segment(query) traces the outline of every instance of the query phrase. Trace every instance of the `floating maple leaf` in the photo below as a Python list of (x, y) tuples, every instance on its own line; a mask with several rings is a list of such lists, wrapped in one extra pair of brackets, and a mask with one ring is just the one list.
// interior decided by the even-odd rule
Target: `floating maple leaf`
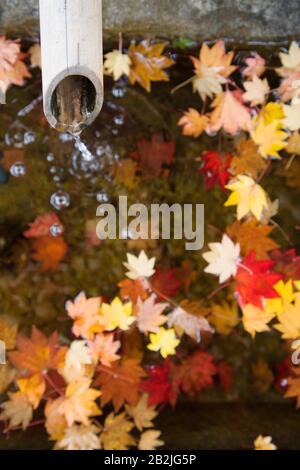
[(239, 266), (235, 278), (237, 282), (236, 293), (238, 296), (239, 303), (243, 306), (246, 304), (251, 304), (259, 309), (263, 307), (262, 302), (262, 298), (269, 298), (278, 297), (278, 292), (274, 289), (274, 285), (283, 277), (277, 273), (271, 271), (274, 266), (274, 262), (267, 260), (256, 260), (255, 252), (251, 252), (242, 262)]
[(231, 64), (234, 53), (232, 52), (226, 53), (224, 41), (220, 40), (210, 48), (206, 43), (203, 43), (199, 54), (199, 58), (191, 57), (194, 65), (196, 77), (193, 80), (193, 89), (198, 92), (203, 100), (207, 97), (211, 97), (215, 94), (222, 93), (222, 85), (227, 82), (227, 77), (237, 68)]
[(175, 148), (175, 141), (164, 141), (161, 134), (154, 134), (150, 140), (140, 139), (137, 145), (137, 151), (132, 154), (132, 157), (136, 158), (139, 164), (139, 167), (143, 178), (148, 179), (159, 177), (165, 165), (169, 166), (174, 160)]
[(238, 313), (238, 309), (236, 303), (230, 304), (224, 301), (220, 304), (211, 304), (211, 311), (208, 317), (209, 322), (214, 326), (217, 332), (221, 334), (228, 335), (239, 322), (240, 321)]
[(170, 305), (167, 303), (156, 303), (156, 296), (152, 294), (149, 298), (144, 301), (138, 299), (135, 310), (135, 314), (137, 318), (137, 326), (140, 331), (144, 333), (153, 332), (151, 333), (156, 333), (159, 331), (159, 327), (167, 321), (167, 317), (161, 313)]
[(191, 314), (185, 310), (181, 307), (176, 307), (172, 313), (168, 315), (168, 326), (173, 327), (178, 335), (184, 333), (186, 334), (198, 342), (200, 342), (201, 338), (201, 330), (213, 333), (213, 330), (210, 326), (207, 320), (202, 316), (198, 316)]
[(212, 134), (217, 132), (222, 128), (230, 134), (235, 134), (242, 130), (249, 131), (251, 127), (251, 118), (249, 109), (242, 104), (240, 93), (228, 91), (218, 94), (212, 104), (213, 110), (211, 114), (210, 124), (207, 131)]
[(181, 118), (178, 123), (183, 129), (183, 135), (188, 136), (198, 137), (205, 131), (208, 126), (209, 122), (209, 116), (201, 114), (196, 110), (190, 107), (184, 114)]
[(160, 327), (157, 333), (150, 333), (150, 342), (147, 347), (151, 351), (157, 352), (159, 351), (163, 358), (165, 358), (170, 355), (174, 355), (176, 347), (178, 346), (180, 342), (177, 338), (175, 334), (175, 330), (171, 328), (167, 329), (162, 327)]
[(61, 234), (64, 229), (62, 225), (58, 216), (54, 212), (50, 212), (37, 217), (33, 222), (29, 224), (29, 228), (22, 234), (27, 238), (37, 238), (43, 236), (49, 235), (51, 227), (56, 223), (61, 229)]
[(46, 373), (45, 371), (53, 369), (55, 370), (63, 364), (66, 352), (66, 348), (59, 345), (58, 336), (57, 332), (54, 332), (48, 339), (43, 333), (33, 326), (30, 338), (27, 338), (20, 334), (18, 335), (17, 342), (17, 350), (9, 353), (9, 358), (13, 365), (19, 369), (25, 369), (29, 375)]
[(282, 250), (278, 249), (271, 252), (270, 254), (271, 258), (274, 262), (274, 271), (280, 273), (283, 277), (285, 281), (291, 279), (296, 280), (300, 279), (300, 256), (297, 256), (296, 250), (292, 248), (288, 250)]
[(237, 176), (240, 174), (244, 174), (250, 176), (254, 179), (256, 179), (260, 173), (264, 171), (267, 165), (266, 161), (260, 154), (257, 150), (257, 147), (251, 138), (247, 140), (244, 138), (239, 140), (236, 146), (236, 155), (232, 158), (230, 167), (230, 171), (233, 175)]
[(20, 52), (20, 45), (18, 41), (12, 41), (7, 39), (3, 36), (0, 36), (0, 89), (5, 93), (10, 85), (13, 84), (23, 86), (25, 78), (30, 78), (31, 76), (26, 66), (22, 61), (27, 55)]
[(2, 412), (0, 415), (0, 420), (9, 421), (9, 427), (12, 428), (21, 425), (23, 430), (27, 428), (29, 424), (32, 419), (33, 413), (33, 408), (25, 394), (21, 392), (16, 392), (14, 393), (8, 393), (9, 400), (1, 404)]
[(278, 128), (278, 123), (274, 122), (266, 125), (264, 121), (261, 118), (255, 128), (251, 133), (251, 136), (253, 140), (258, 147), (258, 150), (264, 158), (272, 157), (280, 159), (281, 158), (278, 152), (285, 148), (287, 144), (286, 140), (288, 136), (288, 134)]
[(270, 330), (268, 323), (274, 318), (274, 314), (266, 312), (266, 311), (251, 304), (248, 304), (243, 307), (243, 316), (242, 320), (244, 328), (250, 335), (254, 338), (257, 333), (268, 331)]
[(269, 206), (266, 193), (260, 185), (255, 182), (252, 178), (245, 175), (238, 175), (237, 180), (225, 186), (227, 190), (228, 188), (232, 193), (225, 203), (224, 207), (233, 206), (237, 206), (237, 217), (239, 221), (250, 213), (254, 215), (258, 221), (262, 217), (264, 209), (267, 209)]
[(284, 308), (282, 313), (278, 317), (279, 323), (275, 324), (273, 327), (282, 333), (282, 339), (298, 339), (300, 336), (300, 294), (296, 294), (295, 299), (295, 304), (287, 303), (289, 302), (284, 302)]
[(113, 50), (115, 51), (110, 52), (105, 55), (104, 69), (104, 73), (109, 75), (113, 75), (114, 80), (117, 81), (124, 75), (129, 76), (130, 72), (131, 60), (129, 56), (125, 54), (118, 50)]
[(244, 256), (248, 255), (251, 251), (255, 252), (257, 259), (265, 259), (269, 258), (268, 253), (272, 250), (279, 248), (279, 245), (269, 237), (274, 228), (273, 226), (263, 225), (259, 225), (255, 219), (251, 219), (242, 223), (236, 220), (234, 223), (227, 227), (226, 231), (229, 237), (240, 245), (242, 255)]
[(173, 387), (171, 380), (172, 363), (167, 358), (162, 365), (154, 365), (150, 366), (147, 370), (148, 374), (148, 378), (141, 385), (141, 389), (149, 394), (149, 404), (154, 405), (166, 403), (170, 403), (174, 406), (177, 400), (178, 393), (177, 389)]
[(40, 44), (37, 43), (30, 47), (30, 48), (28, 51), (28, 53), (30, 57), (30, 61), (31, 65), (33, 68), (37, 67), (41, 69), (41, 48)]
[(207, 246), (209, 246), (210, 250), (202, 255), (205, 260), (210, 264), (204, 269), (204, 272), (212, 274), (219, 276), (219, 282), (222, 283), (229, 279), (229, 278), (237, 273), (238, 265), (240, 261), (240, 248), (239, 244), (234, 244), (230, 238), (224, 233), (221, 243), (211, 243)]
[(160, 446), (164, 445), (164, 441), (160, 440), (159, 437), (161, 436), (161, 432), (153, 429), (152, 430), (148, 430), (142, 433), (140, 440), (138, 444), (138, 449), (141, 450), (155, 450)]
[(100, 320), (100, 314), (101, 297), (93, 297), (88, 299), (83, 291), (77, 295), (73, 303), (72, 301), (66, 301), (66, 309), (69, 316), (73, 319), (74, 323), (72, 329), (73, 334), (77, 337), (81, 336), (89, 339), (93, 338), (95, 333), (103, 331), (104, 328)]
[(59, 264), (64, 258), (68, 250), (68, 246), (62, 237), (55, 237), (47, 235), (32, 240), (32, 245), (33, 251), (32, 258), (40, 262), (41, 262), (41, 270), (44, 271), (53, 270), (57, 269)]
[(101, 449), (101, 442), (99, 436), (100, 428), (93, 424), (87, 426), (74, 424), (74, 425), (66, 429), (65, 430), (63, 436), (56, 443), (55, 449), (61, 449), (70, 451), (87, 450), (97, 450)]
[(15, 348), (17, 335), (18, 328), (17, 324), (14, 324), (6, 318), (4, 317), (0, 317), (0, 341), (4, 342), (6, 350), (10, 350)]
[(243, 95), (243, 100), (246, 102), (250, 102), (250, 107), (254, 107), (265, 102), (267, 96), (270, 90), (269, 85), (267, 79), (261, 79), (254, 75), (252, 81), (248, 81), (243, 84), (246, 91)]
[(169, 81), (169, 77), (164, 69), (168, 68), (174, 64), (173, 60), (163, 55), (162, 55), (167, 44), (163, 43), (151, 44), (148, 40), (144, 40), (137, 44), (132, 42), (129, 48), (128, 53), (131, 63), (129, 79), (131, 84), (139, 83), (146, 91), (151, 92), (151, 82), (155, 81)]
[(200, 158), (203, 163), (200, 173), (205, 174), (205, 184), (207, 189), (212, 189), (215, 185), (219, 185), (222, 189), (229, 182), (230, 176), (229, 169), (231, 165), (232, 155), (229, 153), (222, 154), (216, 151), (207, 151), (202, 154)]
[(146, 374), (135, 359), (125, 359), (109, 368), (102, 366), (99, 367), (99, 373), (95, 383), (100, 386), (102, 392), (101, 401), (102, 406), (104, 406), (111, 401), (116, 412), (121, 408), (124, 403), (127, 403), (134, 406), (138, 401), (140, 384), (141, 380)]
[(176, 383), (178, 388), (191, 397), (196, 395), (205, 389), (210, 388), (213, 384), (213, 376), (217, 374), (217, 368), (214, 362), (213, 356), (208, 353), (200, 351), (188, 357), (179, 365), (174, 368), (172, 375), (172, 380)]
[(99, 361), (103, 365), (107, 367), (111, 367), (112, 363), (121, 358), (116, 352), (120, 349), (121, 344), (120, 341), (114, 341), (114, 334), (109, 334), (107, 335), (96, 335), (93, 341), (90, 341), (89, 344), (90, 351), (95, 363)]
[(134, 426), (132, 422), (128, 420), (128, 418), (124, 412), (118, 415), (111, 413), (105, 420), (103, 431), (101, 434), (101, 439), (103, 446), (104, 450), (128, 450), (129, 447), (135, 445), (135, 439), (130, 433)]
[(154, 407), (148, 404), (148, 394), (143, 394), (137, 404), (133, 406), (125, 405), (126, 413), (133, 418), (136, 428), (141, 432), (144, 428), (148, 428), (153, 426), (152, 420), (158, 415)]
[(136, 303), (139, 297), (142, 301), (143, 300), (147, 299), (149, 295), (148, 291), (146, 290), (144, 284), (141, 279), (136, 279), (134, 280), (130, 279), (126, 279), (122, 281), (117, 285), (120, 287), (120, 297), (124, 300), (130, 300), (134, 303)]
[(127, 261), (124, 265), (128, 271), (126, 275), (129, 279), (136, 280), (139, 278), (147, 278), (152, 276), (155, 272), (154, 267), (156, 259), (154, 258), (149, 259), (143, 249), (137, 257), (127, 252)]
[(158, 298), (162, 297), (172, 297), (177, 295), (179, 291), (181, 286), (181, 282), (178, 278), (178, 272), (176, 268), (168, 269), (162, 269), (158, 268), (155, 273), (151, 280), (151, 285), (153, 290), (158, 296)]
[(251, 56), (245, 59), (245, 63), (247, 66), (242, 72), (243, 75), (250, 78), (259, 77), (265, 72), (266, 65), (266, 61), (257, 53), (253, 53)]

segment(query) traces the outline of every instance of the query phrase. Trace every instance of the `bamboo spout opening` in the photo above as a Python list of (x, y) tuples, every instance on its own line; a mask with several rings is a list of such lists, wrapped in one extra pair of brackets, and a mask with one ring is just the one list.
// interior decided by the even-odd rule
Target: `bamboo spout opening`
[(51, 126), (62, 132), (69, 132), (77, 135), (85, 127), (91, 124), (98, 115), (103, 105), (103, 57), (102, 34), (102, 0), (39, 0), (40, 10), (42, 65), (43, 89), (43, 102), (45, 115)]
[(55, 127), (60, 131), (74, 133), (78, 132), (89, 123), (89, 119), (96, 107), (97, 93), (94, 85), (90, 79), (81, 75), (71, 75), (64, 78), (56, 87), (51, 98), (50, 110), (57, 123)]

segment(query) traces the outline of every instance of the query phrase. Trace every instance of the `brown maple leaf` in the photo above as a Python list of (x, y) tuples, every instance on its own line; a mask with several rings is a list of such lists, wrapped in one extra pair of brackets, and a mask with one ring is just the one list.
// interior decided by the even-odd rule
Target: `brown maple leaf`
[(138, 44), (132, 42), (129, 48), (128, 53), (131, 60), (131, 63), (129, 79), (131, 84), (139, 83), (146, 91), (151, 92), (151, 82), (155, 81), (169, 81), (169, 77), (164, 70), (174, 64), (173, 60), (163, 55), (162, 54), (167, 44), (163, 43), (151, 44), (148, 40), (144, 40)]
[(257, 259), (265, 259), (269, 258), (268, 253), (272, 250), (279, 248), (279, 245), (269, 237), (274, 228), (273, 226), (264, 225), (260, 225), (254, 218), (243, 223), (239, 221), (235, 221), (234, 223), (227, 227), (226, 232), (233, 241), (239, 243), (241, 248), (241, 252), (243, 256), (247, 256), (252, 251), (256, 252)]
[(174, 161), (175, 145), (175, 141), (164, 141), (161, 134), (154, 134), (150, 140), (144, 139), (139, 140), (137, 146), (137, 151), (132, 153), (132, 157), (137, 159), (141, 173), (143, 178), (148, 179), (154, 178), (160, 176), (162, 170), (165, 165), (169, 165)]
[(258, 153), (257, 148), (255, 144), (252, 139), (240, 139), (236, 146), (236, 156), (232, 157), (230, 172), (235, 176), (241, 174), (246, 174), (256, 179), (259, 174), (265, 169), (267, 165), (267, 161)]
[(44, 373), (51, 369), (56, 370), (63, 363), (66, 351), (67, 348), (60, 346), (58, 339), (58, 333), (55, 332), (48, 338), (34, 326), (33, 326), (30, 339), (20, 334), (19, 333), (17, 340), (17, 350), (9, 353), (9, 359), (13, 365), (19, 369), (26, 370), (28, 375)]
[(40, 237), (32, 240), (32, 245), (33, 251), (32, 258), (36, 260), (41, 262), (41, 271), (55, 270), (59, 264), (61, 260), (65, 257), (68, 249), (67, 245), (62, 237), (44, 236)]
[(115, 180), (116, 184), (122, 184), (131, 190), (135, 186), (138, 180), (136, 174), (137, 166), (137, 162), (136, 162), (129, 158), (124, 158), (126, 159), (121, 160), (114, 165), (113, 169), (113, 173)]
[(95, 381), (96, 385), (100, 386), (102, 392), (101, 399), (101, 405), (104, 406), (111, 401), (116, 412), (121, 408), (124, 403), (135, 405), (139, 399), (141, 379), (146, 375), (145, 371), (142, 369), (137, 360), (129, 358), (124, 358), (122, 361), (110, 368), (102, 366), (98, 367), (99, 374)]

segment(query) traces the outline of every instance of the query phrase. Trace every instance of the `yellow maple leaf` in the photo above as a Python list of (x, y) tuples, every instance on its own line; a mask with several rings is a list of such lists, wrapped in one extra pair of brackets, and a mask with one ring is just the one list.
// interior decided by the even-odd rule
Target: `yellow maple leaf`
[(280, 314), (278, 316), (279, 323), (275, 324), (273, 327), (282, 333), (282, 339), (298, 339), (300, 336), (300, 294), (297, 293), (295, 296), (295, 304), (284, 302), (283, 307), (283, 312)]
[(0, 317), (0, 340), (4, 342), (6, 350), (11, 350), (15, 348), (16, 344), (17, 332), (18, 328), (16, 324), (12, 324), (4, 317)]
[(259, 114), (255, 119), (254, 117), (254, 122), (261, 120), (263, 121), (266, 126), (270, 124), (272, 124), (276, 123), (278, 127), (282, 127), (282, 120), (284, 119), (285, 115), (281, 103), (273, 102), (268, 102), (262, 109)]
[(2, 412), (0, 415), (0, 420), (9, 421), (9, 428), (17, 427), (17, 426), (21, 425), (23, 430), (27, 428), (29, 424), (32, 419), (33, 413), (33, 408), (31, 404), (28, 399), (27, 395), (19, 391), (17, 392), (8, 394), (9, 400), (1, 404)]
[(17, 384), (20, 390), (23, 394), (27, 396), (29, 403), (34, 407), (32, 408), (37, 409), (46, 390), (46, 385), (43, 379), (40, 374), (36, 374), (29, 378), (21, 378), (17, 380)]
[(67, 386), (64, 399), (60, 404), (58, 410), (60, 414), (64, 416), (69, 427), (73, 425), (76, 421), (86, 425), (89, 425), (89, 418), (93, 416), (100, 415), (101, 411), (95, 401), (101, 394), (101, 392), (90, 387), (91, 385), (91, 380), (84, 378), (71, 383)]
[(132, 422), (128, 420), (128, 419), (125, 413), (122, 413), (118, 415), (114, 415), (114, 413), (110, 413), (107, 417), (105, 421), (103, 431), (101, 435), (101, 439), (103, 446), (104, 450), (128, 450), (129, 447), (135, 445), (135, 439), (130, 433), (134, 426)]
[(131, 63), (129, 78), (131, 84), (139, 83), (146, 91), (151, 92), (151, 81), (169, 81), (169, 77), (164, 70), (174, 64), (173, 60), (163, 55), (162, 55), (166, 45), (165, 43), (161, 43), (151, 44), (149, 40), (144, 40), (137, 44), (132, 42), (129, 48), (128, 53)]
[(164, 445), (164, 441), (160, 440), (159, 438), (161, 434), (161, 432), (157, 430), (152, 429), (146, 431), (142, 433), (138, 446), (139, 451), (140, 450), (156, 450), (157, 447)]
[(244, 328), (254, 339), (256, 333), (262, 332), (270, 330), (268, 324), (274, 317), (274, 315), (264, 311), (264, 310), (258, 308), (251, 304), (247, 304), (243, 309), (243, 315), (242, 320)]
[(144, 428), (148, 428), (153, 426), (152, 420), (157, 416), (157, 413), (154, 406), (149, 406), (148, 401), (149, 398), (147, 394), (143, 394), (139, 401), (136, 405), (125, 405), (126, 413), (133, 418), (136, 428), (141, 432)]
[(161, 355), (165, 358), (170, 355), (174, 355), (176, 348), (180, 342), (176, 337), (174, 329), (170, 329), (160, 328), (158, 333), (150, 334), (150, 343), (147, 347), (149, 350), (157, 352), (160, 351)]
[(233, 192), (232, 193), (225, 203), (225, 207), (230, 206), (237, 206), (237, 217), (240, 221), (242, 218), (250, 213), (254, 215), (258, 221), (261, 217), (264, 209), (268, 207), (267, 195), (261, 186), (255, 182), (252, 178), (245, 175), (238, 175), (237, 180), (225, 187)]
[(106, 331), (112, 331), (118, 328), (124, 331), (129, 329), (130, 325), (135, 321), (135, 317), (132, 314), (133, 309), (132, 307), (132, 303), (130, 302), (123, 304), (119, 297), (117, 297), (109, 304), (103, 303), (101, 307), (101, 321), (102, 321)]
[(285, 283), (281, 280), (272, 287), (279, 293), (279, 297), (271, 298), (265, 300), (265, 311), (272, 314), (281, 315), (284, 311), (285, 305), (293, 302), (295, 298), (292, 279)]
[(212, 303), (211, 308), (211, 312), (208, 318), (209, 322), (215, 327), (216, 331), (220, 334), (228, 335), (239, 322), (240, 320), (238, 313), (238, 309), (236, 303), (230, 304), (224, 301), (220, 305)]
[(276, 450), (277, 448), (272, 442), (272, 437), (270, 436), (265, 436), (259, 435), (254, 442), (255, 451), (256, 450), (264, 450), (262, 451), (271, 450)]
[(113, 75), (114, 80), (117, 81), (124, 75), (129, 76), (130, 72), (131, 60), (129, 56), (125, 54), (118, 50), (114, 50), (105, 55), (105, 59), (103, 67), (104, 67), (104, 73), (108, 75)]
[(265, 158), (272, 157), (280, 159), (281, 158), (278, 152), (285, 148), (287, 144), (286, 140), (288, 136), (287, 133), (279, 129), (277, 121), (270, 124), (266, 124), (261, 118), (255, 128), (251, 133), (251, 136), (254, 142), (257, 144), (259, 153)]

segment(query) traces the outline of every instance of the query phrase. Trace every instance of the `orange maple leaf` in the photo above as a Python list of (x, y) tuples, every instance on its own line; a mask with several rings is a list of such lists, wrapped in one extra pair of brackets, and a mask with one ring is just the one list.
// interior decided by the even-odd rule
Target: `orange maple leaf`
[(65, 257), (68, 249), (67, 245), (62, 237), (55, 237), (48, 235), (46, 235), (32, 240), (32, 245), (33, 251), (32, 258), (36, 260), (41, 262), (41, 271), (55, 270), (59, 264), (61, 260)]
[(241, 252), (244, 256), (248, 255), (251, 251), (255, 252), (258, 259), (269, 259), (268, 252), (280, 247), (277, 243), (269, 237), (270, 233), (273, 231), (274, 227), (266, 225), (259, 225), (255, 219), (253, 219), (242, 223), (236, 220), (234, 223), (227, 227), (226, 232), (232, 240), (239, 243), (241, 248)]
[(125, 402), (133, 405), (136, 404), (139, 398), (141, 380), (146, 374), (137, 360), (130, 358), (124, 358), (121, 362), (110, 368), (101, 366), (98, 367), (99, 374), (95, 383), (100, 386), (102, 392), (101, 399), (101, 405), (104, 406), (111, 401), (116, 412), (118, 411)]
[(151, 92), (151, 81), (170, 81), (167, 73), (163, 70), (175, 64), (173, 60), (163, 55), (162, 54), (167, 44), (163, 43), (151, 44), (147, 39), (136, 45), (133, 41), (129, 47), (128, 54), (131, 60), (131, 63), (129, 79), (131, 84), (139, 83), (146, 91)]
[(20, 334), (18, 335), (17, 342), (17, 350), (9, 353), (9, 358), (13, 365), (19, 369), (25, 370), (28, 376), (36, 374), (43, 374), (49, 370), (57, 370), (63, 363), (67, 348), (60, 346), (58, 339), (58, 333), (55, 332), (48, 338), (34, 326), (33, 326), (30, 338), (27, 338)]
[(222, 128), (230, 134), (235, 134), (241, 130), (249, 131), (251, 124), (251, 116), (248, 108), (243, 105), (239, 98), (239, 93), (235, 92), (231, 92), (227, 90), (226, 92), (218, 94), (212, 104), (214, 109), (211, 115), (211, 122), (207, 131), (211, 133), (216, 133)]
[(190, 108), (184, 114), (177, 124), (183, 128), (183, 135), (188, 136), (192, 136), (196, 138), (200, 136), (206, 129), (209, 123), (209, 116), (200, 114), (196, 109)]
[(142, 300), (148, 299), (149, 295), (149, 294), (145, 288), (141, 280), (139, 279), (134, 280), (128, 279), (126, 279), (119, 282), (118, 287), (120, 287), (120, 296), (122, 300), (130, 300), (134, 303), (136, 303), (138, 298)]

